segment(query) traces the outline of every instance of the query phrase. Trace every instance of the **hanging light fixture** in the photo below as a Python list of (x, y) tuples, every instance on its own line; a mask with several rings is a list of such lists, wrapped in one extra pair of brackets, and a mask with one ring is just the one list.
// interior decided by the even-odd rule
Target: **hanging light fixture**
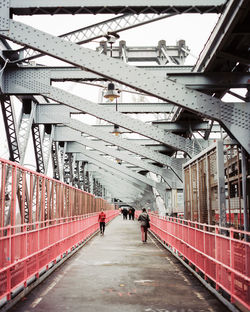
[(113, 83), (109, 83), (108, 85), (108, 89), (105, 95), (103, 96), (107, 99), (112, 102), (115, 99), (121, 96), (119, 94), (117, 91), (116, 93), (115, 86)]
[(116, 136), (119, 136), (121, 133), (120, 129), (118, 125), (114, 124), (114, 127), (112, 133), (113, 134)]
[[(116, 157), (115, 159), (117, 163), (117, 164), (121, 165), (122, 164), (122, 160), (120, 158)], [(121, 148), (117, 147), (117, 151), (120, 151), (120, 149)]]

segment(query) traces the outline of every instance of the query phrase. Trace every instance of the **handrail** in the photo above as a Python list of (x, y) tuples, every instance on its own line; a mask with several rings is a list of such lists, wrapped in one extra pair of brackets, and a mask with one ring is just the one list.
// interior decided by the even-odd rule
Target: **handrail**
[(150, 230), (180, 258), (184, 261), (202, 275), (204, 280), (214, 284), (217, 291), (221, 289), (230, 296), (231, 303), (239, 303), (250, 311), (250, 243), (242, 239), (250, 236), (250, 233), (232, 228), (227, 228), (203, 224), (187, 220), (169, 217), (162, 217), (150, 212), (151, 225)]

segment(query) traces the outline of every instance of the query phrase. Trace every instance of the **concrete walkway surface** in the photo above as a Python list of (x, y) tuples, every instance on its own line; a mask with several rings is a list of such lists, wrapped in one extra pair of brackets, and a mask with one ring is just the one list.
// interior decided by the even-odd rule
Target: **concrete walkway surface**
[(9, 311), (28, 312), (32, 311), (61, 312), (65, 311), (90, 312), (188, 312), (201, 311), (219, 312), (229, 311), (213, 295), (209, 293), (191, 273), (179, 263), (177, 259), (159, 244), (154, 238), (148, 237), (148, 243), (142, 243), (140, 229), (138, 221), (122, 220), (122, 216), (119, 216), (106, 227), (105, 236), (97, 235), (21, 301)]

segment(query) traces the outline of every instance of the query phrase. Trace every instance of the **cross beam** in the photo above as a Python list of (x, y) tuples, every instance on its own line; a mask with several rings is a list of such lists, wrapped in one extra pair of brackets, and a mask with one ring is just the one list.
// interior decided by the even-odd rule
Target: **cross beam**
[[(176, 82), (167, 79), (163, 80), (141, 69), (132, 67), (117, 60), (108, 57), (104, 55), (97, 55), (95, 51), (85, 48), (48, 34), (27, 25), (9, 19), (9, 30), (0, 30), (0, 34), (5, 38), (21, 44), (29, 46), (43, 53), (53, 56), (76, 66), (85, 68), (110, 79), (124, 84), (153, 96), (160, 98), (165, 101), (168, 101), (202, 116), (210, 118), (219, 121), (228, 132), (238, 140), (248, 153), (250, 153), (250, 138), (249, 134), (250, 128), (250, 106), (240, 107), (235, 103), (230, 105), (212, 97), (194, 90), (191, 90)], [(6, 29), (8, 25), (4, 25)]]

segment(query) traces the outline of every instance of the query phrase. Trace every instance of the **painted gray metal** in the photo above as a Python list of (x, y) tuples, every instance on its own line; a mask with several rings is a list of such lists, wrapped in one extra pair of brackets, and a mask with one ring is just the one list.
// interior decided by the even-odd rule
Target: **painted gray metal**
[[(36, 49), (77, 66), (82, 67), (111, 79), (117, 81), (146, 93), (171, 102), (182, 107), (206, 117), (219, 121), (241, 144), (250, 153), (250, 138), (249, 134), (250, 128), (250, 107), (241, 107), (237, 104), (228, 104), (224, 103), (220, 100), (194, 90), (191, 90), (182, 85), (167, 79), (164, 81), (160, 80), (157, 76), (151, 75), (145, 71), (137, 68), (133, 68), (117, 60), (101, 55), (97, 56), (96, 52), (65, 41), (59, 38), (52, 36), (16, 21), (10, 20), (10, 27), (9, 31), (1, 31), (2, 36), (13, 41), (30, 46)], [(176, 141), (176, 148), (183, 150), (184, 144), (179, 148), (180, 142)]]
[(9, 28), (9, 12), (10, 0), (2, 0), (0, 3), (0, 10), (1, 14), (0, 19), (0, 30), (8, 30)]
[(249, 6), (248, 1), (247, 3), (243, 0), (236, 1), (230, 0), (227, 5), (224, 11), (215, 27), (200, 56), (197, 62), (194, 67), (194, 72), (200, 72), (205, 70), (213, 61), (219, 46), (221, 45), (225, 37), (225, 35), (235, 21), (234, 19), (238, 11), (238, 10), (242, 10), (241, 5), (245, 2)]
[[(16, 73), (10, 70), (5, 77), (4, 75), (4, 92), (12, 94), (37, 94), (37, 92), (52, 99), (83, 112), (86, 112), (97, 117), (108, 121), (114, 124), (117, 124), (142, 135), (146, 136), (173, 148), (174, 149), (186, 151), (190, 155), (194, 155), (200, 151), (200, 146), (190, 140), (174, 134), (165, 132), (165, 131), (147, 124), (143, 122), (124, 115), (118, 112), (115, 112), (111, 109), (102, 107), (101, 110), (99, 105), (79, 97), (57, 88), (46, 85), (48, 82), (48, 73), (44, 74), (39, 70), (36, 72), (32, 72), (31, 77), (28, 71), (26, 71), (26, 76), (22, 78), (21, 72)], [(37, 81), (38, 86), (34, 86)], [(38, 81), (34, 78), (38, 78)]]
[(35, 113), (36, 109), (36, 104), (32, 102), (32, 106), (30, 114), (26, 114), (22, 113), (21, 116), (18, 129), (19, 148), (20, 152), (20, 164), (23, 165), (27, 147), (30, 133), (31, 133), (31, 129), (34, 118)]
[[(153, 62), (159, 65), (167, 65), (165, 64), (174, 65), (183, 65), (184, 61), (188, 54), (184, 52), (181, 48), (182, 45), (185, 45), (185, 41), (181, 40), (177, 42), (177, 45), (173, 46), (167, 46), (165, 40), (160, 40), (157, 46), (127, 46), (126, 41), (121, 40), (118, 45), (113, 45), (111, 50), (109, 46), (107, 41), (102, 41), (96, 51), (103, 54), (107, 55), (111, 55), (112, 51), (112, 58), (118, 59), (122, 59), (125, 63), (142, 62)], [(186, 46), (183, 47), (187, 50), (189, 48)]]
[(144, 190), (137, 187), (134, 187), (130, 184), (116, 176), (103, 170), (103, 169), (97, 166), (93, 165), (95, 167), (92, 169), (87, 168), (89, 172), (93, 172), (94, 177), (100, 180), (100, 182), (114, 195), (112, 196), (116, 197), (118, 193), (124, 197), (131, 196), (136, 197), (144, 192)]
[[(83, 44), (92, 40), (100, 38), (106, 36), (111, 33), (116, 33), (133, 28), (169, 17), (177, 14), (176, 13), (172, 14), (167, 14), (163, 15), (153, 14), (144, 14), (140, 15), (132, 14), (128, 14), (117, 17), (76, 30), (59, 36), (60, 37), (68, 41), (73, 42), (79, 44)], [(22, 53), (22, 58), (17, 61), (25, 61), (37, 58), (43, 55), (35, 50), (28, 48), (24, 48), (19, 51)]]
[(225, 184), (225, 174), (224, 161), (224, 157), (223, 142), (221, 141), (217, 141), (216, 145), (216, 159), (217, 171), (218, 179), (217, 177), (218, 185), (218, 198), (219, 214), (220, 218), (219, 220), (219, 224), (222, 228), (226, 226), (226, 205)]
[[(105, 143), (101, 141), (95, 141), (88, 139), (82, 137), (81, 139), (77, 140), (77, 142), (85, 146), (87, 146), (104, 153), (132, 164), (148, 171), (150, 171), (163, 177), (167, 184), (171, 186), (171, 180), (164, 174), (162, 169), (160, 167), (147, 163), (140, 159), (131, 156), (126, 153), (118, 151), (112, 148), (107, 147)], [(60, 141), (63, 141), (64, 136), (66, 135), (67, 129), (66, 127), (57, 127), (55, 131), (59, 130), (59, 136), (58, 133), (55, 137)]]
[(55, 0), (52, 2), (49, 0), (26, 0), (25, 2), (18, 0), (11, 0), (10, 4), (11, 12), (18, 15), (50, 14), (85, 14), (83, 13), (92, 14), (120, 14), (129, 13), (127, 14), (136, 13), (136, 14), (143, 13), (178, 13), (176, 12), (185, 13), (220, 13), (226, 1), (224, 0), (211, 0), (207, 1), (199, 0), (186, 0), (184, 3), (183, 0), (146, 0), (137, 0), (136, 2), (131, 0), (109, 0), (109, 2), (102, 0), (97, 1), (87, 0), (84, 1), (80, 0)]
[(138, 180), (157, 189), (164, 190), (166, 189), (165, 185), (161, 183), (158, 183), (150, 179), (149, 179), (142, 175), (134, 172), (126, 167), (122, 165), (119, 165), (112, 161), (103, 157), (97, 155), (85, 149), (84, 149), (82, 145), (78, 143), (68, 143), (69, 146), (73, 144), (73, 145), (78, 146), (80, 145), (79, 150), (91, 159), (95, 159), (101, 163), (107, 164), (106, 165), (115, 169), (125, 174), (126, 175)]
[(160, 163), (167, 166), (171, 167), (178, 177), (181, 177), (181, 166), (180, 162), (176, 159), (168, 156), (157, 153), (144, 147), (127, 140), (123, 138), (120, 138), (108, 133), (104, 133), (104, 132), (93, 127), (76, 120), (70, 120), (72, 121), (66, 125), (75, 130), (83, 132), (95, 137), (97, 137), (102, 140), (108, 142), (125, 149), (139, 155)]
[(173, 149), (182, 150), (186, 152), (190, 155), (194, 155), (200, 151), (200, 146), (190, 140), (174, 134), (170, 133), (166, 133), (165, 131), (153, 126), (146, 124), (140, 120), (136, 120), (130, 117), (103, 107), (100, 110), (100, 106), (96, 104), (57, 88), (51, 86), (49, 95), (47, 95), (50, 99), (55, 100), (61, 103), (88, 113), (97, 117), (118, 125), (128, 129), (134, 132), (150, 138), (162, 143), (173, 148)]
[[(132, 142), (128, 140), (117, 137), (107, 132), (103, 132), (102, 130), (86, 124), (80, 121), (75, 120), (71, 119), (68, 123), (68, 119), (65, 114), (65, 119), (61, 119), (62, 124), (66, 119), (66, 126), (78, 131), (71, 134), (69, 134), (69, 140), (80, 140), (81, 138), (80, 133), (85, 133), (92, 136), (100, 139), (104, 141), (115, 145), (139, 155), (147, 158), (167, 166), (171, 167), (178, 177), (182, 180), (182, 171), (181, 173), (182, 165), (182, 161), (153, 151), (148, 149), (148, 148)], [(36, 114), (36, 123), (54, 123), (53, 118), (54, 106), (50, 112), (50, 104), (44, 104), (44, 107), (46, 106), (47, 114)], [(65, 141), (68, 135), (64, 134), (64, 139)], [(64, 111), (64, 108), (60, 108), (59, 111)], [(59, 139), (56, 135), (54, 139)], [(38, 107), (43, 106), (43, 105), (38, 105)], [(49, 117), (47, 120), (47, 115)]]
[(10, 96), (4, 96), (0, 97), (0, 103), (2, 111), (2, 115), (8, 144), (9, 156), (9, 157), (11, 161), (20, 162), (20, 148), (19, 137), (18, 137), (16, 121), (15, 110), (14, 111), (12, 100)]
[[(165, 103), (118, 103), (118, 111), (124, 114), (125, 113), (171, 113), (173, 109), (173, 104)], [(115, 105), (114, 104), (106, 103), (100, 103), (99, 105), (109, 108), (114, 111), (116, 111)]]
[(31, 69), (31, 70), (28, 69), (24, 71), (21, 71), (13, 69), (9, 69), (4, 72), (3, 77), (3, 87), (4, 93), (11, 93), (16, 95), (23, 94), (30, 94), (37, 95), (49, 93), (50, 85), (50, 72), (42, 69), (37, 68), (35, 71)]
[[(4, 92), (12, 94), (21, 94), (28, 93), (37, 94), (37, 92), (52, 99), (83, 112), (86, 112), (97, 117), (108, 121), (114, 124), (117, 124), (140, 134), (148, 137), (172, 147), (173, 149), (177, 149), (185, 151), (190, 155), (194, 155), (200, 151), (200, 146), (193, 142), (180, 136), (171, 133), (167, 133), (162, 130), (147, 124), (141, 121), (131, 118), (120, 113), (104, 107), (101, 110), (99, 105), (76, 96), (57, 88), (47, 86), (49, 73), (43, 73), (39, 70), (36, 72), (32, 72), (32, 75), (29, 75), (29, 71), (26, 71), (26, 76), (22, 77), (21, 72), (9, 71), (5, 77), (4, 75)], [(38, 78), (38, 81), (34, 78)], [(37, 87), (35, 85), (37, 81)]]
[[(168, 66), (142, 66), (144, 67), (136, 66), (139, 68), (146, 70), (152, 74), (157, 76), (163, 79), (167, 78), (177, 82), (183, 84), (187, 87), (197, 90), (216, 90), (228, 88), (247, 88), (249, 85), (250, 73), (234, 72), (198, 72), (187, 72), (183, 66), (179, 66), (177, 71), (176, 66), (172, 67)], [(48, 75), (52, 81), (78, 81), (107, 80), (107, 78), (101, 76), (75, 67), (60, 67), (58, 68), (34, 66), (36, 67), (21, 67), (14, 70), (17, 75), (16, 71), (22, 71), (22, 75), (26, 76), (26, 71), (30, 75), (37, 75), (38, 71), (41, 76), (43, 71), (45, 76)], [(7, 72), (14, 69), (7, 68), (6, 67), (5, 71), (5, 75), (12, 75)], [(110, 103), (104, 103), (108, 105)], [(124, 105), (128, 105), (125, 102)]]
[(53, 138), (53, 132), (50, 134), (44, 133), (43, 142), (42, 141), (43, 149), (43, 153), (44, 163), (45, 173), (46, 175), (48, 171), (49, 161), (51, 153)]
[(75, 145), (75, 143), (70, 143), (68, 147), (68, 150), (72, 151), (73, 150), (77, 153), (76, 156), (76, 161), (80, 160), (82, 161), (86, 161), (91, 164), (95, 164), (97, 166), (102, 168), (106, 171), (110, 172), (116, 176), (126, 181), (130, 184), (140, 189), (145, 189), (146, 185), (142, 182), (133, 177), (126, 175), (126, 173), (117, 170), (117, 169), (114, 162), (109, 161), (108, 165), (102, 161), (102, 157), (98, 158), (100, 159), (93, 158), (93, 156), (90, 151), (90, 154), (92, 155), (88, 155), (84, 152), (86, 152), (81, 145)]

